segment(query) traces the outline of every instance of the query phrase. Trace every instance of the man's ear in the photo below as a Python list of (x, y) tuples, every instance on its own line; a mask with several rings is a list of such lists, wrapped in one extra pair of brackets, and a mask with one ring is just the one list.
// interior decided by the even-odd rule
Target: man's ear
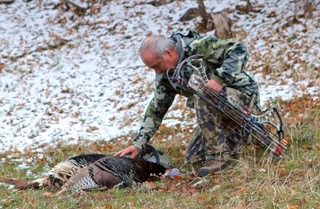
[(167, 50), (164, 52), (168, 55), (167, 56), (171, 57), (170, 58), (174, 56), (175, 51), (173, 50), (167, 49), (169, 50)]

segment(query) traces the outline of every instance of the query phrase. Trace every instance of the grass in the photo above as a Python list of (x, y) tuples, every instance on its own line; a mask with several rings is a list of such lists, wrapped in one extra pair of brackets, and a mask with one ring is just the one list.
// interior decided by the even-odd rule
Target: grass
[[(53, 196), (56, 190), (47, 188), (36, 190), (15, 191), (12, 187), (6, 184), (0, 184), (0, 208), (90, 208), (229, 208), (237, 209), (244, 208), (264, 208), (310, 209), (318, 207), (320, 196), (320, 167), (319, 160), (320, 138), (320, 129), (319, 124), (320, 114), (319, 101), (315, 101), (307, 97), (303, 97), (290, 102), (276, 101), (283, 113), (291, 112), (284, 118), (286, 125), (286, 136), (291, 141), (292, 157), (278, 161), (264, 155), (254, 155), (249, 146), (240, 157), (235, 164), (218, 176), (209, 176), (202, 179), (193, 174), (192, 169), (188, 166), (181, 167), (184, 161), (185, 140), (188, 136), (180, 137), (170, 128), (163, 126), (152, 142), (154, 146), (169, 153), (172, 158), (172, 166), (180, 168), (182, 172), (181, 178), (171, 179), (165, 179), (152, 183), (147, 182), (131, 188), (123, 189), (112, 189), (105, 191), (90, 191), (84, 194), (69, 192), (57, 197)], [(37, 153), (30, 150), (24, 153), (16, 152), (1, 153), (1, 160), (0, 183), (9, 178), (22, 179), (33, 179), (42, 175), (50, 168), (62, 160), (83, 153), (112, 153), (129, 145), (132, 135), (108, 143), (103, 141), (91, 142), (90, 146), (83, 146), (79, 144), (66, 146), (62, 144), (57, 147), (48, 147), (43, 154), (43, 158)], [(161, 139), (172, 137), (170, 141), (170, 146)], [(29, 166), (26, 168), (18, 168), (22, 165)]]

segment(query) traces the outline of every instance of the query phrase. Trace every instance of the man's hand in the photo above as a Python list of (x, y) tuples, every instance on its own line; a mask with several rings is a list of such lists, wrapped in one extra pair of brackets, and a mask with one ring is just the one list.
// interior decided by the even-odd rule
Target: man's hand
[(206, 87), (210, 88), (212, 90), (216, 93), (219, 94), (223, 88), (223, 86), (216, 81), (214, 80), (210, 80), (206, 83)]
[(114, 156), (123, 156), (130, 155), (130, 156), (133, 160), (137, 155), (138, 157), (139, 152), (134, 146), (130, 146), (114, 154)]

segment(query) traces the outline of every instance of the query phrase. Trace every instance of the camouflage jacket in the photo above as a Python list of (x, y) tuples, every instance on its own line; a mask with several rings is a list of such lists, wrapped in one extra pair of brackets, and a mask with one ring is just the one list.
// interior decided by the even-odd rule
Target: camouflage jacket
[[(186, 84), (192, 74), (200, 75), (206, 83), (209, 79), (213, 79), (220, 83), (221, 85), (233, 88), (245, 93), (249, 96), (256, 93), (259, 102), (259, 93), (257, 84), (247, 73), (243, 71), (244, 66), (248, 58), (248, 54), (246, 46), (240, 43), (224, 40), (220, 40), (214, 37), (207, 36), (203, 36), (191, 30), (186, 36), (178, 33), (172, 35), (171, 38), (175, 41), (178, 48), (179, 56), (179, 64), (192, 55), (199, 54), (203, 55), (203, 57), (199, 59), (193, 59), (183, 65), (180, 71), (180, 76), (183, 84)], [(191, 94), (186, 86), (175, 83), (172, 85), (169, 81), (166, 75), (156, 75), (154, 95), (153, 99), (151, 100), (147, 109), (140, 129), (138, 134), (134, 140), (134, 145), (140, 152), (143, 147), (155, 133), (160, 125), (167, 111), (172, 104), (176, 94), (180, 94), (190, 98)], [(188, 98), (187, 106), (192, 107), (192, 100)], [(238, 58), (243, 60), (241, 66), (239, 66)]]

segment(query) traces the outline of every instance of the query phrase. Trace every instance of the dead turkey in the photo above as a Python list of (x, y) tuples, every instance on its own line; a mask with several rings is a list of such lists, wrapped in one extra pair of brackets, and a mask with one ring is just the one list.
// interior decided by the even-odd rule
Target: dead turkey
[(31, 181), (15, 180), (14, 183), (17, 189), (39, 188), (47, 186), (58, 188), (62, 188), (61, 192), (68, 190), (72, 190), (103, 189), (107, 189), (115, 186), (124, 187), (130, 186), (133, 184), (156, 179), (169, 167), (169, 156), (157, 150), (150, 145), (147, 145), (137, 159), (133, 159), (126, 157), (115, 157), (110, 155), (96, 154), (86, 154), (73, 157), (62, 162), (53, 167), (44, 177)]
[(140, 158), (136, 159), (132, 159), (128, 157), (121, 157), (107, 156), (96, 161), (81, 169), (77, 174), (73, 176), (63, 185), (61, 190), (56, 194), (60, 194), (65, 191), (70, 190), (76, 191), (85, 190), (97, 189), (101, 190), (116, 187), (128, 187), (133, 185), (139, 183), (156, 180), (165, 173), (166, 169), (165, 167), (157, 163), (150, 162)]

